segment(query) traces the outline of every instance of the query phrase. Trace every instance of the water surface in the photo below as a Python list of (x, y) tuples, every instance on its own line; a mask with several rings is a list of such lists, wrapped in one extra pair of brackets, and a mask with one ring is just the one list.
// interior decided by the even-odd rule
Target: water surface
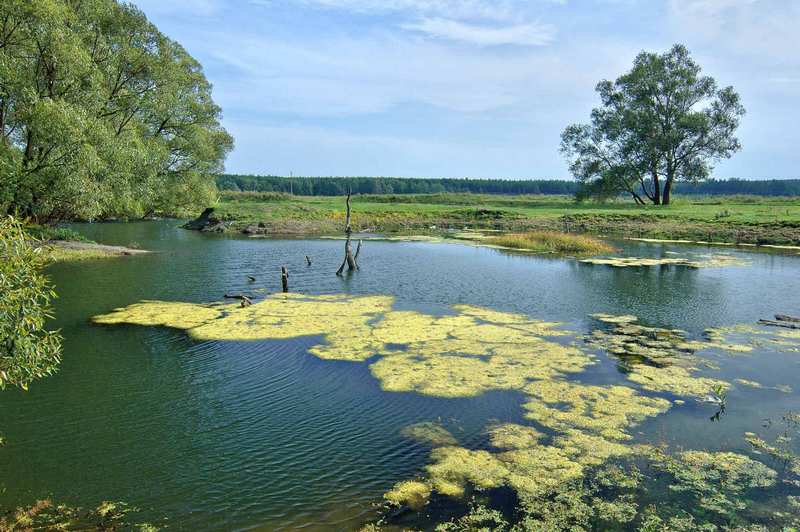
[[(361, 271), (351, 276), (335, 277), (342, 253), (342, 242), (327, 240), (277, 240), (208, 235), (177, 229), (174, 221), (74, 226), (87, 237), (106, 244), (138, 245), (155, 253), (143, 256), (53, 265), (49, 271), (59, 293), (54, 324), (64, 335), (64, 357), (59, 373), (34, 384), (28, 393), (9, 389), (0, 394), (0, 427), (7, 443), (0, 451), (0, 506), (15, 506), (46, 497), (88, 507), (104, 500), (123, 500), (141, 509), (143, 521), (165, 518), (177, 529), (351, 529), (372, 516), (372, 506), (396, 481), (414, 477), (426, 464), (430, 448), (401, 437), (400, 430), (411, 423), (439, 420), (466, 446), (480, 446), (487, 420), (522, 421), (519, 394), (495, 391), (474, 398), (448, 399), (382, 391), (364, 363), (319, 360), (306, 352), (321, 338), (249, 342), (197, 342), (180, 331), (132, 326), (104, 327), (89, 324), (89, 318), (146, 299), (198, 302), (218, 301), (225, 293), (280, 290), (280, 266), (288, 266), (292, 291), (310, 294), (342, 293), (392, 295), (397, 307), (433, 313), (445, 312), (450, 304), (465, 303), (561, 322), (579, 334), (593, 327), (590, 313), (635, 314), (647, 325), (683, 329), (698, 337), (706, 327), (748, 323), (780, 313), (800, 315), (800, 256), (670, 244), (621, 243), (623, 255), (642, 256), (729, 253), (747, 262), (747, 266), (720, 268), (614, 268), (464, 245), (367, 241), (360, 257)], [(709, 423), (710, 406), (691, 404), (645, 422), (638, 430), (645, 438), (697, 448), (746, 449), (741, 434), (759, 427), (761, 420), (800, 408), (799, 394), (738, 388), (731, 392), (724, 422)], [(741, 376), (769, 386), (794, 383), (800, 367), (799, 353), (754, 353), (741, 357), (725, 357), (717, 376), (730, 379)], [(602, 357), (582, 379), (588, 382), (609, 383), (623, 379), (612, 359)]]

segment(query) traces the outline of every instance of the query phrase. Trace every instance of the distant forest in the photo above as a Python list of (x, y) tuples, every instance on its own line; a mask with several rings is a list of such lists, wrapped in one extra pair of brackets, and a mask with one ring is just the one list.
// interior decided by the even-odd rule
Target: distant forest
[[(545, 180), (463, 179), (435, 179), (368, 177), (293, 177), (238, 175), (223, 174), (217, 177), (217, 185), (220, 190), (231, 191), (280, 192), (306, 196), (333, 196), (346, 194), (349, 186), (354, 194), (421, 194), (450, 192), (455, 193), (571, 195), (579, 191), (580, 184), (574, 181), (549, 179)], [(800, 179), (775, 180), (710, 179), (700, 183), (676, 183), (675, 193), (687, 195), (736, 195), (787, 196), (800, 195)]]

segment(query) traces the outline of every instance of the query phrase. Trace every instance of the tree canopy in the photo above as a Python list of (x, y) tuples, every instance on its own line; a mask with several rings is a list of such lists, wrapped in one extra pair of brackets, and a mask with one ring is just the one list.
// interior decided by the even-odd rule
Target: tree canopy
[(719, 88), (713, 78), (701, 75), (701, 69), (683, 45), (676, 45), (664, 54), (642, 52), (636, 58), (632, 69), (613, 82), (604, 79), (596, 86), (602, 105), (592, 110), (590, 123), (569, 125), (562, 134), (561, 150), (569, 159), (571, 172), (581, 183), (585, 192), (597, 196), (609, 196), (628, 193), (639, 203), (669, 204), (673, 185), (678, 181), (697, 182), (708, 178), (715, 162), (730, 157), (741, 147), (734, 134), (745, 111), (738, 95), (732, 87)]
[(199, 64), (177, 43), (160, 33), (135, 6), (111, 0), (4, 0), (0, 5), (0, 211), (45, 221), (74, 217), (87, 219), (115, 216), (142, 216), (156, 212), (172, 213), (201, 206), (212, 200), (215, 191), (213, 175), (221, 171), (225, 155), (232, 147), (232, 139), (220, 125), (220, 109), (211, 99), (211, 88)]

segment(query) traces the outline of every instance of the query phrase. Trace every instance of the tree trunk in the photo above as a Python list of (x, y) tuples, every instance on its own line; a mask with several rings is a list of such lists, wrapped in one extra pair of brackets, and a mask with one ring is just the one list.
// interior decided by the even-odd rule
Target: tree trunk
[(653, 202), (656, 206), (662, 203), (661, 189), (659, 179), (658, 172), (653, 168), (652, 174), (653, 190), (654, 188), (653, 198)]
[(664, 188), (662, 201), (662, 205), (669, 205), (670, 201), (671, 188), (673, 181), (672, 177), (668, 179), (665, 184)]

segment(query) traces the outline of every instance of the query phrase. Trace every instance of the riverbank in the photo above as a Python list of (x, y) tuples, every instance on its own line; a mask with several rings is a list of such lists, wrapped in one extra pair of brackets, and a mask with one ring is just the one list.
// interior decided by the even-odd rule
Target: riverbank
[[(462, 194), (432, 194), (428, 195), (365, 195), (353, 197), (352, 228), (356, 232), (391, 234), (439, 234), (467, 229), (510, 232), (555, 231), (613, 237), (700, 241), (715, 243), (800, 246), (800, 198), (777, 198), (742, 196), (720, 197), (678, 197), (671, 206), (637, 206), (627, 202), (577, 203), (569, 196), (505, 196)], [(197, 229), (221, 232), (236, 232), (251, 235), (341, 235), (344, 220), (344, 199), (336, 197), (302, 197), (271, 193), (227, 193), (223, 194), (208, 222)]]

